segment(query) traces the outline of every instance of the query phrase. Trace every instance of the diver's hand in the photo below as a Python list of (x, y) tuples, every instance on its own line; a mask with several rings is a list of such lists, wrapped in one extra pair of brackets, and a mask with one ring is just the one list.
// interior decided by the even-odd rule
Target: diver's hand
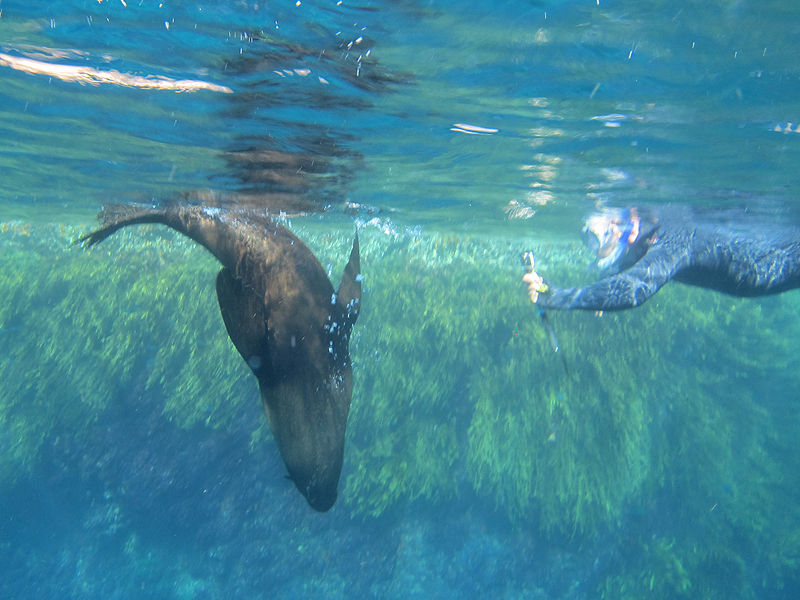
[(531, 268), (531, 270), (523, 276), (523, 282), (528, 283), (528, 292), (532, 302), (537, 303), (539, 294), (547, 292), (548, 287), (544, 282), (542, 277)]

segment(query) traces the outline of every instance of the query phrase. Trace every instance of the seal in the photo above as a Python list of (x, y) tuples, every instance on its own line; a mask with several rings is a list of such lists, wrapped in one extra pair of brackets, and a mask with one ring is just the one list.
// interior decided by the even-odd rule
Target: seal
[(107, 205), (99, 215), (102, 226), (76, 240), (85, 247), (92, 247), (125, 226), (150, 223), (167, 225), (205, 247), (224, 265), (217, 277), (216, 288), (221, 314), (231, 340), (257, 379), (270, 426), (289, 476), (312, 508), (323, 513), (334, 505), (343, 462), (345, 433), (352, 393), (352, 369), (348, 340), (361, 308), (361, 284), (359, 246), (357, 234), (337, 292), (311, 250), (295, 235), (263, 214), (173, 203), (164, 207)]

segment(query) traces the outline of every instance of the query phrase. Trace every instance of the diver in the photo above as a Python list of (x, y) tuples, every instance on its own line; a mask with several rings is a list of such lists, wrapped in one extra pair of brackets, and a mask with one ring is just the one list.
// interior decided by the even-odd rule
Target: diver
[(718, 291), (732, 296), (751, 297), (775, 294), (800, 287), (800, 228), (777, 224), (760, 215), (752, 215), (743, 210), (705, 211), (682, 205), (664, 205), (624, 209), (605, 209), (586, 218), (584, 234), (597, 252), (596, 266), (610, 275), (585, 287), (561, 288), (548, 285), (535, 270), (532, 253), (525, 253), (530, 265), (523, 281), (528, 284), (529, 297), (541, 309), (575, 309), (599, 311), (615, 311), (637, 307), (651, 297), (670, 280)]

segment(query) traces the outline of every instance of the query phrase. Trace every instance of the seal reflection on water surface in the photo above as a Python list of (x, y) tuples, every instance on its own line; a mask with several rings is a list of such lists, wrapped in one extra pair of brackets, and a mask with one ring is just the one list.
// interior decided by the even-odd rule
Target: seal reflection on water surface
[(110, 204), (98, 215), (103, 226), (77, 240), (88, 248), (100, 242), (124, 226), (148, 223), (165, 224), (205, 247), (224, 265), (215, 282), (221, 313), (230, 338), (258, 380), (265, 412), (290, 478), (314, 510), (325, 512), (334, 505), (343, 461), (345, 433), (352, 393), (352, 368), (349, 353), (349, 336), (360, 311), (361, 285), (359, 247), (357, 234), (337, 292), (316, 257), (297, 236), (265, 216), (250, 212), (174, 204), (161, 208)]

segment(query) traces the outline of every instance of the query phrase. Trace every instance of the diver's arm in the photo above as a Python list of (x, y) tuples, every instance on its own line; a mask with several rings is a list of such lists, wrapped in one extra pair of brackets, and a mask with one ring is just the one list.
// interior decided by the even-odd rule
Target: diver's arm
[(734, 296), (749, 297), (775, 294), (800, 287), (800, 237), (795, 232), (792, 236), (784, 232), (773, 237), (766, 235), (725, 239), (710, 238), (697, 245), (691, 268), (684, 271), (675, 277), (676, 281), (705, 288), (712, 289)]
[(586, 286), (577, 288), (559, 288), (548, 285), (546, 291), (538, 293), (537, 306), (544, 309), (611, 311), (622, 310), (637, 307), (651, 297), (677, 273), (689, 265), (689, 248), (684, 244), (679, 244), (672, 240), (661, 240), (650, 248), (645, 256), (629, 270)]

